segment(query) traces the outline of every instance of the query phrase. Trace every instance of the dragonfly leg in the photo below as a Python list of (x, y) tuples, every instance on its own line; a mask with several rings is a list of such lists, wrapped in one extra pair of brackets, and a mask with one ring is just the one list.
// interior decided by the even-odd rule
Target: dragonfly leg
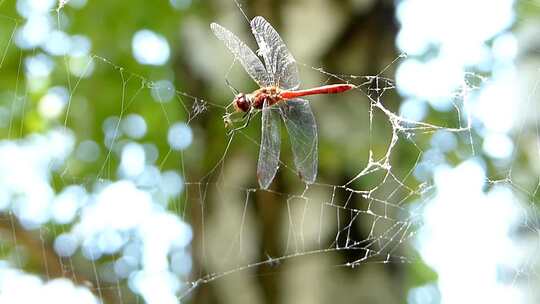
[(230, 103), (229, 105), (225, 107), (225, 112), (223, 116), (222, 116), (225, 127), (228, 127), (232, 125), (233, 123), (233, 121), (231, 117), (233, 113), (229, 112), (229, 108), (231, 105)]
[(230, 130), (228, 133), (228, 135), (230, 135), (235, 132), (241, 130), (245, 128), (249, 125), (249, 123), (253, 116), (253, 111), (248, 111), (244, 116), (245, 118), (247, 114), (247, 117), (246, 122), (241, 126)]

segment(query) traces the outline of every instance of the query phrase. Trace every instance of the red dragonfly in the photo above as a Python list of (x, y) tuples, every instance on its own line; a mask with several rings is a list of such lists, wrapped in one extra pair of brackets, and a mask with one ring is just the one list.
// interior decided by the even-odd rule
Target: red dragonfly
[[(341, 93), (356, 87), (351, 84), (339, 84), (327, 85), (298, 91), (300, 84), (298, 69), (294, 58), (275, 29), (263, 18), (263, 17), (257, 16), (250, 21), (251, 29), (259, 47), (257, 54), (263, 58), (264, 65), (256, 54), (234, 34), (225, 28), (215, 23), (211, 23), (211, 28), (215, 36), (222, 41), (260, 88), (249, 94), (237, 93), (231, 105), (235, 108), (237, 113), (244, 113), (242, 118), (246, 123), (235, 131), (246, 126), (254, 113), (262, 111), (262, 136), (259, 154), (257, 173), (258, 181), (261, 188), (266, 189), (272, 181), (277, 171), (279, 164), (280, 146), (281, 138), (279, 116), (283, 119), (288, 132), (291, 143), (295, 166), (298, 174), (303, 181), (309, 184), (314, 182), (317, 174), (318, 152), (317, 126), (308, 101), (298, 98), (307, 95)], [(229, 112), (224, 117), (225, 125), (231, 125), (233, 121)]]

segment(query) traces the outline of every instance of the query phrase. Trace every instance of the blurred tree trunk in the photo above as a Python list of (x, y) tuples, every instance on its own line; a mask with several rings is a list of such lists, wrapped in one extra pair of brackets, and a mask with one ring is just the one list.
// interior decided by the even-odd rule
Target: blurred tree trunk
[[(345, 25), (328, 46), (322, 53), (322, 60), (324, 68), (331, 71), (345, 71), (359, 75), (376, 75), (397, 57), (394, 43), (398, 28), (395, 16), (394, 1), (373, 1), (362, 10), (356, 10), (352, 8), (350, 3), (336, 4), (341, 7), (347, 17)], [(256, 192), (253, 197), (255, 212), (260, 228), (258, 237), (261, 241), (258, 260), (262, 261), (280, 254), (279, 250), (282, 246), (283, 240), (278, 228), (282, 223), (282, 216), (286, 211), (287, 205), (285, 201), (273, 201), (280, 198), (275, 195), (267, 195), (263, 192)], [(260, 286), (262, 298), (258, 299), (258, 303), (276, 303), (284, 298), (283, 291), (279, 288), (288, 272), (279, 270), (284, 265), (264, 265), (255, 270), (256, 275), (250, 277)], [(285, 3), (281, 0), (273, 0), (257, 1), (251, 0), (242, 3), (242, 8), (249, 17), (263, 15), (280, 32), (284, 16), (283, 10)], [(202, 218), (208, 219), (208, 213), (212, 212), (212, 206), (204, 205), (205, 215), (201, 214), (201, 205), (193, 202), (198, 200), (194, 198), (190, 204), (194, 217), (192, 221), (195, 230), (194, 253), (196, 263), (202, 263), (200, 248), (201, 248)], [(214, 282), (201, 286), (195, 291), (192, 298), (192, 303), (225, 303), (227, 298), (220, 294), (219, 288), (215, 288)], [(295, 193), (296, 189), (292, 189), (278, 176), (271, 188), (281, 193)], [(195, 266), (195, 279), (201, 274), (213, 271), (200, 264)], [(358, 239), (365, 239), (368, 231), (354, 231)], [(344, 251), (344, 259), (351, 260), (357, 258)], [(342, 180), (348, 180), (350, 177), (341, 172)], [(352, 60), (356, 63), (353, 67), (345, 65)], [(354, 273), (362, 272), (362, 268), (354, 268)], [(191, 197), (200, 195), (200, 193), (192, 193)], [(218, 224), (206, 222), (205, 226)], [(215, 201), (208, 199), (201, 204)], [(349, 60), (342, 60), (349, 55)], [(332, 22), (330, 19), (321, 22)], [(310, 31), (307, 24), (305, 30)]]

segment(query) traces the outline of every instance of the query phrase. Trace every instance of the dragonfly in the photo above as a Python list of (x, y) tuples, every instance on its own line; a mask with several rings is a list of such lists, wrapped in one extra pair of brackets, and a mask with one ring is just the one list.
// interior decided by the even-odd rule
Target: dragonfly
[[(231, 104), (227, 108), (224, 120), (226, 126), (230, 126), (237, 122), (244, 122), (243, 126), (233, 129), (232, 131), (241, 129), (247, 126), (255, 113), (262, 112), (262, 130), (257, 169), (257, 178), (261, 189), (267, 189), (276, 175), (279, 166), (281, 138), (280, 123), (280, 116), (283, 121), (289, 135), (296, 171), (299, 177), (307, 184), (311, 184), (316, 180), (318, 163), (318, 147), (317, 126), (309, 102), (301, 97), (310, 95), (342, 93), (357, 87), (347, 83), (326, 85), (313, 88), (300, 90), (300, 81), (298, 68), (295, 60), (277, 31), (261, 15), (251, 19), (250, 26), (259, 48), (256, 54), (233, 33), (217, 23), (212, 23), (210, 27), (216, 37), (221, 40), (253, 80), (258, 84), (260, 88), (249, 94), (239, 92), (228, 84), (235, 92), (235, 96)], [(232, 106), (236, 110), (230, 114), (227, 109)], [(238, 119), (234, 114), (242, 114)]]

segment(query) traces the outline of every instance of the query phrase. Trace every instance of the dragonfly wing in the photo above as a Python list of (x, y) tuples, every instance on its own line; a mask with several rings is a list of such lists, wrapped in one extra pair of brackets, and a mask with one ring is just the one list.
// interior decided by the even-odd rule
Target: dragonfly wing
[(280, 148), (281, 138), (280, 133), (279, 108), (270, 106), (265, 103), (262, 110), (262, 136), (259, 154), (257, 173), (260, 188), (267, 189), (275, 176), (279, 163)]
[(263, 64), (254, 52), (234, 34), (225, 28), (216, 23), (212, 23), (210, 27), (216, 37), (223, 42), (234, 56), (238, 59), (245, 70), (259, 86), (263, 87), (271, 85), (271, 80)]
[(308, 101), (301, 99), (293, 99), (280, 103), (279, 107), (289, 135), (296, 169), (299, 176), (307, 183), (312, 183), (316, 180), (318, 161), (318, 145), (317, 128), (314, 116)]
[(265, 62), (267, 71), (270, 75), (272, 84), (276, 85), (280, 88), (290, 90), (299, 88), (300, 83), (298, 69), (294, 58), (277, 32), (263, 17), (257, 16), (251, 20), (252, 31), (255, 37), (259, 47), (258, 53), (262, 56)]

